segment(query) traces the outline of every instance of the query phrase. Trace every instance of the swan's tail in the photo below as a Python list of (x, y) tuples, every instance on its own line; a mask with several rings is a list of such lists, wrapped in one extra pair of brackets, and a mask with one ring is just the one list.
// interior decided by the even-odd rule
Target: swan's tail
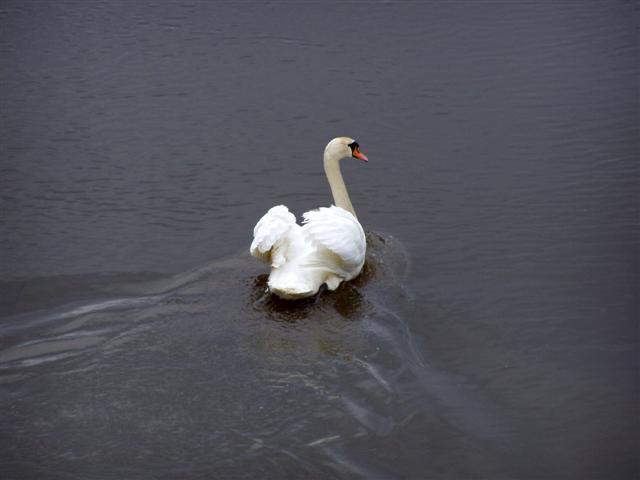
[(326, 273), (319, 269), (300, 268), (287, 262), (282, 268), (273, 268), (270, 274), (268, 284), (270, 291), (281, 298), (288, 299), (298, 299), (313, 296), (319, 289), (322, 284), (325, 283)]

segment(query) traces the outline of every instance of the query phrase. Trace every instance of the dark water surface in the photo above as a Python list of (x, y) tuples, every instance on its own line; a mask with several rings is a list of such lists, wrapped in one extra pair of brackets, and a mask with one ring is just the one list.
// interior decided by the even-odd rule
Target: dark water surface
[[(638, 270), (639, 266), (638, 6), (632, 2), (284, 3), (71, 2), (3, 1), (0, 5), (0, 228), (0, 478), (576, 478), (637, 479), (639, 450)], [(355, 210), (368, 233), (368, 261), (359, 279), (319, 298), (292, 305), (265, 295), (266, 269), (247, 255), (254, 223), (270, 206), (285, 202), (296, 214), (331, 203), (320, 160), (325, 143), (338, 134), (356, 137), (371, 162), (342, 162)]]

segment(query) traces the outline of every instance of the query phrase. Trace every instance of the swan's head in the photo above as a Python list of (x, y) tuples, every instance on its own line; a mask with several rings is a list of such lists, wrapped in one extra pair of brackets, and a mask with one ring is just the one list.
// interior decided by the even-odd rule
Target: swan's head
[(325, 148), (325, 159), (332, 159), (339, 160), (346, 157), (354, 157), (366, 162), (368, 159), (360, 150), (359, 144), (354, 139), (347, 137), (337, 137), (330, 141)]

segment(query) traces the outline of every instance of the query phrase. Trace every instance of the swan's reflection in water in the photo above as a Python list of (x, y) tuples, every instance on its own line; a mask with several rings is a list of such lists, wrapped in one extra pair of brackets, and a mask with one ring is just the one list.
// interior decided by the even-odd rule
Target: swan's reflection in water
[[(360, 292), (367, 287), (373, 280), (378, 280), (378, 287), (388, 291), (393, 288), (402, 288), (399, 284), (394, 282), (406, 269), (406, 255), (399, 245), (396, 246), (395, 256), (389, 255), (391, 264), (386, 264), (382, 254), (392, 239), (379, 234), (367, 233), (367, 239), (368, 249), (366, 262), (359, 276), (349, 282), (343, 282), (335, 291), (330, 292), (323, 288), (313, 297), (294, 301), (281, 299), (268, 291), (267, 283), (269, 277), (267, 273), (255, 277), (251, 294), (254, 309), (272, 320), (288, 323), (294, 323), (299, 320), (308, 319), (318, 314), (335, 314), (346, 320), (356, 320), (361, 319), (376, 307)], [(376, 297), (383, 301), (378, 290)]]
[(255, 278), (252, 296), (255, 300), (253, 304), (255, 309), (271, 320), (289, 323), (294, 323), (299, 320), (307, 319), (316, 313), (334, 311), (346, 320), (354, 320), (361, 319), (369, 306), (356, 285), (350, 282), (341, 284), (334, 292), (327, 292), (324, 287), (313, 297), (294, 301), (281, 299), (267, 291), (268, 274), (262, 274)]

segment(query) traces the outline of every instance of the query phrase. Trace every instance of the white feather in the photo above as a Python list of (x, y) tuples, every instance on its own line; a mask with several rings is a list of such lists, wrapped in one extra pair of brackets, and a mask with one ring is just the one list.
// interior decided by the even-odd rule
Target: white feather
[(306, 212), (303, 216), (304, 220), (302, 227), (295, 223), (295, 217), (283, 206), (277, 206), (268, 211), (260, 220), (254, 229), (254, 238), (251, 248), (252, 255), (270, 264), (272, 269), (269, 279), (269, 286), (272, 291), (283, 298), (302, 298), (315, 294), (324, 282), (331, 291), (337, 288), (341, 282), (350, 280), (359, 274), (364, 263), (366, 250), (366, 243), (364, 231), (355, 217), (344, 209), (334, 206)]

